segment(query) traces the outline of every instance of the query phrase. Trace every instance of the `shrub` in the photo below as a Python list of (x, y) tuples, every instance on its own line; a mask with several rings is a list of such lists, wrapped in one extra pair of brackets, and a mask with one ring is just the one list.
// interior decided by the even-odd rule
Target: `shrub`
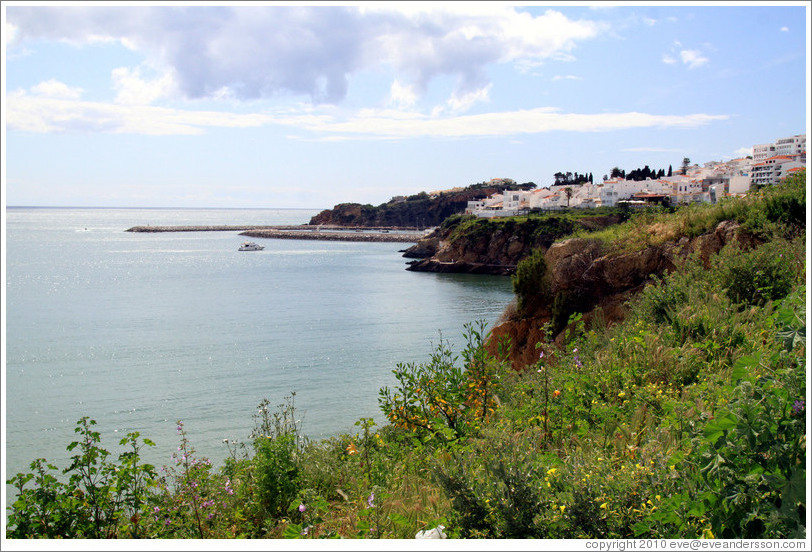
[[(156, 481), (156, 474), (153, 465), (139, 463), (141, 448), (155, 445), (148, 438), (139, 443), (139, 432), (128, 433), (119, 443), (131, 449), (119, 455), (119, 463), (108, 461), (110, 452), (100, 446), (101, 436), (93, 427), (97, 421), (84, 417), (77, 422), (75, 431), (81, 438), (69, 444), (66, 450), (78, 452), (72, 456), (70, 466), (61, 472), (70, 475), (67, 483), (60, 482), (56, 474), (58, 468), (40, 457), (29, 466), (35, 473), (19, 473), (6, 482), (17, 489), (18, 496), (9, 508), (7, 538), (86, 538), (139, 537), (143, 535), (143, 521), (149, 505), (150, 492)], [(33, 480), (34, 488), (26, 487)]]
[(798, 263), (802, 257), (799, 251), (788, 243), (775, 241), (750, 251), (743, 252), (739, 248), (727, 246), (714, 261), (718, 268), (718, 285), (724, 289), (727, 295), (733, 303), (746, 306), (751, 305), (763, 306), (767, 301), (783, 298), (790, 292), (799, 272)]
[(552, 300), (552, 294), (550, 288), (550, 276), (543, 249), (539, 248), (534, 250), (529, 256), (521, 260), (518, 264), (516, 272), (512, 277), (513, 290), (517, 299), (517, 306), (519, 313), (526, 314), (532, 312), (540, 306), (547, 304)]
[(498, 361), (485, 350), (484, 322), (480, 322), (478, 328), (470, 324), (466, 326), (467, 347), (462, 351), (463, 365), (458, 365), (458, 360), (446, 343), (440, 342), (428, 363), (422, 364), (400, 364), (393, 372), (399, 383), (393, 390), (386, 386), (379, 392), (379, 403), (382, 410), (393, 425), (413, 431), (422, 436), (434, 436), (441, 442), (454, 440), (475, 430), (493, 413), (495, 406), (494, 390), (498, 383)]

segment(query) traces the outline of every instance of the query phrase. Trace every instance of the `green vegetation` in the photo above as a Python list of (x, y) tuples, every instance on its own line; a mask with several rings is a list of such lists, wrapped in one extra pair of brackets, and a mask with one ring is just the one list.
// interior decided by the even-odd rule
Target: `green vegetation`
[[(357, 421), (358, 433), (312, 442), (301, 435), (292, 397), (274, 410), (261, 403), (249, 443), (227, 443), (231, 456), (220, 469), (196, 455), (180, 422), (176, 465), (159, 470), (139, 462), (140, 447), (153, 444), (133, 433), (120, 442), (126, 451), (113, 462), (86, 418), (79, 420), (72, 464), (62, 471), (39, 458), (31, 464), (32, 472), (9, 479), (19, 493), (9, 509), (8, 538), (148, 537), (153, 538), (413, 538), (417, 532), (441, 525), (451, 538), (804, 538), (806, 513), (805, 224), (804, 177), (756, 197), (716, 205), (637, 215), (625, 226), (597, 233), (607, 249), (624, 249), (628, 240), (644, 245), (645, 228), (657, 223), (679, 235), (692, 235), (730, 216), (757, 232), (762, 242), (745, 251), (729, 246), (707, 261), (687, 256), (675, 271), (657, 278), (629, 302), (627, 319), (609, 327), (597, 315), (588, 329), (579, 314), (572, 315), (564, 335), (537, 343), (538, 360), (524, 371), (515, 371), (503, 360), (507, 342), (495, 357), (486, 352), (484, 325), (467, 326), (468, 344), (458, 356), (442, 341), (426, 364), (397, 366), (395, 387), (381, 390), (380, 405), (390, 423), (378, 428), (370, 418)], [(532, 258), (523, 266), (522, 283), (543, 281), (544, 266)]]
[(551, 213), (532, 212), (526, 215), (506, 217), (482, 218), (471, 215), (455, 215), (445, 220), (441, 226), (442, 229), (451, 229), (449, 241), (454, 241), (459, 239), (474, 240), (478, 237), (489, 236), (498, 231), (520, 234), (523, 240), (535, 242), (548, 246), (556, 240), (571, 234), (581, 227), (585, 227), (590, 219), (596, 220), (611, 216), (623, 218), (628, 218), (628, 211), (617, 208), (602, 207), (593, 209), (578, 209), (564, 210)]
[(727, 220), (736, 221), (759, 239), (766, 240), (777, 236), (790, 238), (805, 230), (806, 202), (805, 195), (805, 173), (801, 173), (783, 185), (766, 188), (742, 197), (726, 198), (714, 205), (696, 203), (675, 208), (650, 208), (633, 213), (627, 222), (598, 231), (576, 230), (571, 237), (586, 237), (600, 241), (604, 254), (634, 251), (683, 237), (692, 238), (713, 230), (718, 223)]

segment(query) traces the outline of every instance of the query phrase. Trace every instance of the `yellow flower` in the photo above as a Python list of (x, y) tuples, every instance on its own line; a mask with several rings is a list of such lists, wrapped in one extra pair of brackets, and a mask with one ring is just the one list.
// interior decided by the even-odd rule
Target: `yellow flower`
[(658, 502), (659, 501), (661, 500), (661, 496), (660, 495), (656, 495), (655, 498)]
[(346, 449), (348, 454), (351, 455), (358, 454), (358, 451), (353, 441), (347, 447)]
[(552, 475), (558, 471), (557, 468), (551, 468), (551, 469), (547, 471), (547, 476)]
[(621, 391), (618, 395), (619, 398), (624, 398), (625, 396), (625, 392)]
[(565, 509), (565, 505), (561, 505), (559, 508), (562, 514), (564, 513)]
[(608, 506), (606, 502), (605, 502), (600, 505), (600, 509), (607, 509)]

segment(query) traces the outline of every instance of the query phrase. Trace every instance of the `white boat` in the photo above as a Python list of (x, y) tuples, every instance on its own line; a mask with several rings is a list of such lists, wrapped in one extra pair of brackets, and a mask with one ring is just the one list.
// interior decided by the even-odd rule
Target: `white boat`
[(263, 250), (265, 247), (253, 242), (245, 242), (237, 249), (240, 251), (256, 251)]

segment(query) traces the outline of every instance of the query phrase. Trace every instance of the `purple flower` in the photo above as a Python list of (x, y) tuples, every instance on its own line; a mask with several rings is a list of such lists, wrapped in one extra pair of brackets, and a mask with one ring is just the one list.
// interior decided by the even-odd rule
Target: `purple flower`
[(583, 366), (580, 359), (578, 355), (577, 354), (574, 358), (575, 363), (578, 368), (582, 368)]
[(156, 513), (160, 512), (160, 507), (156, 506), (154, 508), (154, 512)]
[(793, 405), (792, 410), (792, 414), (795, 415), (799, 415), (803, 413), (805, 406), (805, 401), (803, 400), (796, 400)]
[(373, 491), (368, 498), (367, 502), (369, 508), (373, 508), (374, 507), (374, 503), (375, 495)]
[(301, 503), (298, 508), (299, 512), (304, 513), (306, 510), (306, 506), (302, 503)]
[(544, 356), (544, 351), (542, 350), (539, 356), (540, 361)]

